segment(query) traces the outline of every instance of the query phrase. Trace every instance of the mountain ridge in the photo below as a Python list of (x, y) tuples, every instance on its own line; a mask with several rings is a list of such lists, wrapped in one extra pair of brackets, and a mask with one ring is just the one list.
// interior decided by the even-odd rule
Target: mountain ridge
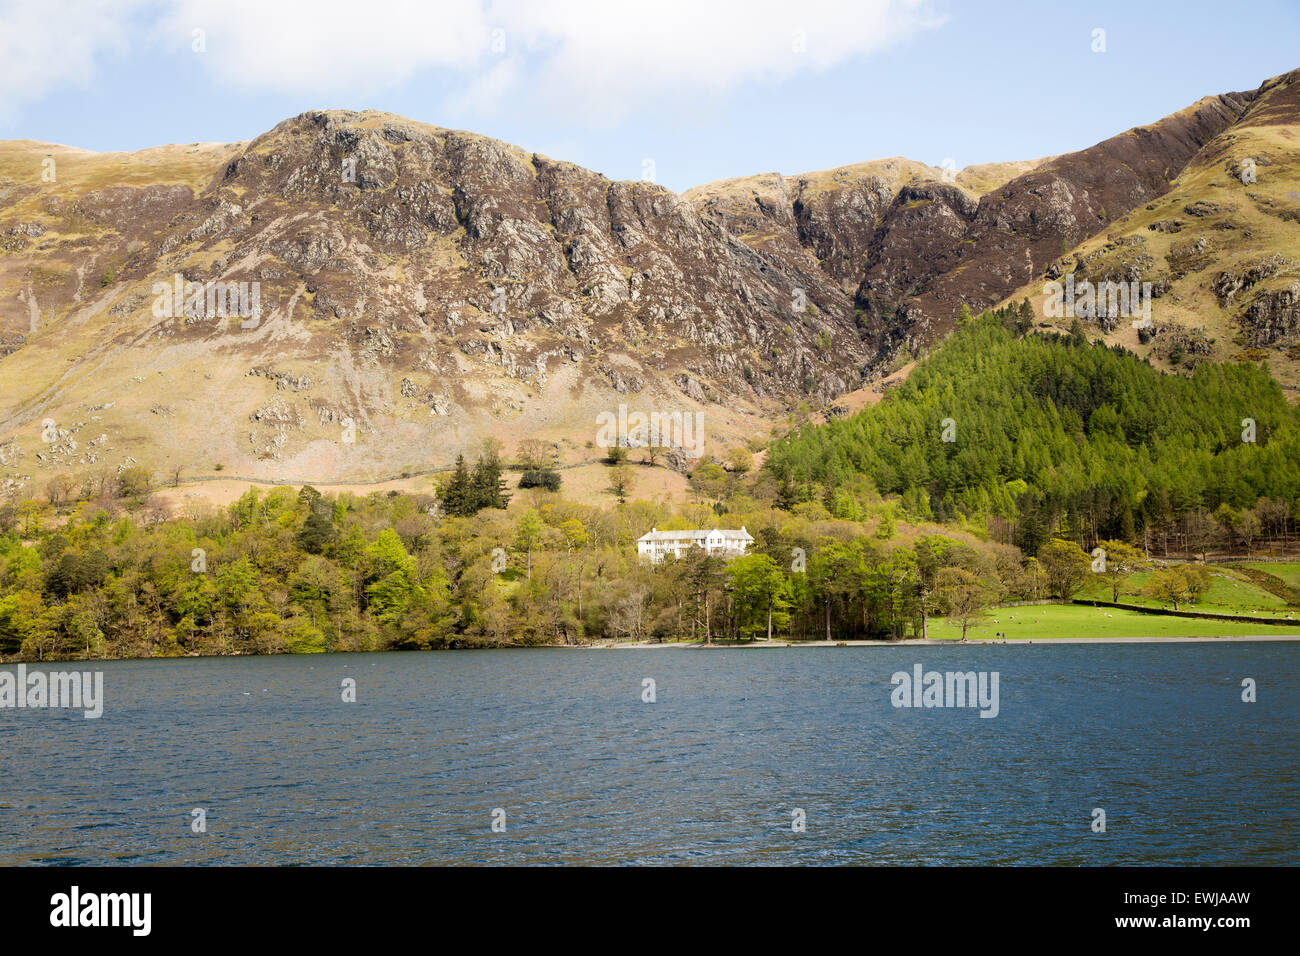
[[(54, 473), (130, 466), (209, 473), (217, 466), (270, 481), (295, 473), (342, 481), (445, 466), (485, 438), (550, 440), (564, 464), (590, 459), (595, 417), (624, 405), (708, 416), (709, 459), (768, 435), (788, 415), (802, 416), (883, 378), (944, 336), (961, 308), (992, 306), (1118, 220), (1166, 193), (1193, 158), (1237, 123), (1261, 97), (1292, 87), (1294, 72), (1250, 92), (1212, 96), (1076, 154), (947, 170), (895, 157), (796, 175), (763, 174), (704, 184), (679, 194), (655, 184), (617, 180), (474, 133), (444, 129), (376, 111), (307, 111), (244, 143), (164, 146), (133, 153), (98, 153), (22, 141), (0, 143), (0, 479), (14, 493)], [(264, 313), (250, 326), (229, 317), (159, 316), (157, 288), (180, 282), (257, 284)], [(694, 459), (677, 446), (666, 461), (685, 472)], [(41, 182), (46, 157), (55, 163), (55, 181)], [(1297, 110), (1287, 102), (1279, 119), (1291, 126)]]

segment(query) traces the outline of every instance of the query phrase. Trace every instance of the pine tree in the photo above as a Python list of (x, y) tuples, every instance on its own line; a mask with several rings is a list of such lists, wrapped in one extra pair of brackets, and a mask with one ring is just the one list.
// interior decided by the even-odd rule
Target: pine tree
[(1033, 327), (1036, 316), (1033, 308), (1028, 298), (1024, 297), (1017, 310), (1016, 325), (1016, 331), (1019, 336), (1025, 336)]
[(442, 502), (445, 513), (452, 516), (468, 516), (478, 511), (471, 499), (471, 479), (463, 455), (457, 456), (454, 473), (442, 490)]
[(478, 459), (470, 481), (469, 493), (470, 515), (483, 508), (505, 509), (510, 498), (502, 474), (502, 468), (499, 458), (494, 454), (488, 454)]
[(313, 509), (306, 518), (297, 536), (297, 542), (302, 549), (310, 554), (321, 554), (336, 539), (336, 533), (332, 523), (329, 519), (321, 510)]

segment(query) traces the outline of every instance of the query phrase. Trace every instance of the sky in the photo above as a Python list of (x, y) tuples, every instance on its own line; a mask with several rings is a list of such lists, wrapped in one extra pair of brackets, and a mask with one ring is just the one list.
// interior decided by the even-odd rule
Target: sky
[(713, 180), (774, 171), (788, 175), (899, 155), (938, 166), (1030, 159), (1079, 149), (1179, 110), (1205, 95), (1255, 89), (1263, 80), (1300, 67), (1300, 0), (1254, 0), (1240, 4), (1194, 0), (1039, 0), (281, 0), (0, 0), (0, 139), (31, 139), (107, 152), (172, 143), (249, 141), (288, 117), (317, 108), (380, 109), (438, 126), (472, 130), (620, 179), (649, 179), (678, 191)]

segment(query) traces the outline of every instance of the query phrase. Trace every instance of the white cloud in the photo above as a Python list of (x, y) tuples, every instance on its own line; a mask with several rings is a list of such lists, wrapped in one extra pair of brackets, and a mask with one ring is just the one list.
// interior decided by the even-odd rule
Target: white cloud
[[(825, 70), (858, 56), (869, 55), (942, 22), (925, 0), (661, 0), (640, 4), (590, 0), (290, 0), (120, 0), (109, 9), (108, 0), (65, 0), (74, 12), (52, 19), (45, 2), (8, 0), (0, 15), (0, 102), (32, 102), (58, 86), (89, 82), (98, 54), (126, 44), (119, 18), (124, 7), (143, 8), (149, 40), (172, 52), (203, 56), (201, 63), (220, 87), (239, 91), (308, 95), (329, 106), (340, 100), (355, 102), (432, 70), (441, 87), (445, 108), (578, 111), (610, 122), (641, 109), (721, 99), (744, 84), (778, 82), (801, 72)], [(190, 54), (192, 30), (205, 30), (206, 53)]]
[(65, 0), (55, 9), (45, 0), (1, 0), (0, 5), (0, 122), (12, 121), (21, 107), (61, 88), (88, 86), (94, 78), (97, 60), (102, 52), (124, 53), (128, 46), (124, 23), (139, 5), (139, 0)]
[(900, 0), (662, 0), (638, 6), (635, 16), (613, 16), (610, 4), (601, 0), (498, 0), (493, 6), (511, 34), (521, 34), (529, 62), (530, 82), (518, 92), (585, 110), (615, 115), (669, 100), (680, 102), (719, 98), (748, 83), (778, 82), (802, 72), (827, 70), (853, 57), (873, 54), (941, 21), (925, 3)]
[(158, 34), (167, 45), (189, 47), (192, 30), (201, 28), (207, 34), (203, 65), (222, 84), (235, 89), (325, 96), (362, 95), (400, 84), (422, 70), (436, 66), (471, 73), (483, 59), (490, 37), (482, 5), (474, 0), (423, 2), (416, 0), (179, 0), (158, 24)]

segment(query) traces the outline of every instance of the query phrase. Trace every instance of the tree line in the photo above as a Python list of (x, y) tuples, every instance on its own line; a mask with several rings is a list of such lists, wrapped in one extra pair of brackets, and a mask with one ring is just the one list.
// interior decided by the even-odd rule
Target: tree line
[(12, 510), (0, 513), (0, 654), (28, 660), (397, 649), (629, 640), (898, 637), (924, 631), (929, 616), (1000, 600), (1046, 597), (1049, 580), (1040, 570), (1024, 568), (1017, 550), (957, 529), (890, 524), (877, 527), (834, 518), (815, 504), (791, 514), (759, 502), (727, 523), (746, 524), (757, 537), (753, 553), (728, 562), (700, 551), (654, 567), (637, 559), (635, 541), (647, 529), (718, 524), (716, 510), (703, 502), (671, 507), (638, 500), (615, 507), (583, 506), (550, 492), (538, 492), (535, 506), (484, 509), (465, 517), (445, 514), (437, 496), (399, 493), (328, 496), (310, 487), (250, 490), (231, 506), (151, 523), (86, 502), (59, 524), (23, 529)]

